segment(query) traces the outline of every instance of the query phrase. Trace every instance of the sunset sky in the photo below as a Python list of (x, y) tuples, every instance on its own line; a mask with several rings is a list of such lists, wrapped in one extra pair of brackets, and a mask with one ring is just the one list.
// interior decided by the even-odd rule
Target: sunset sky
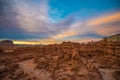
[(94, 40), (94, 41), (99, 40), (104, 37), (119, 33), (120, 33), (120, 0), (0, 0), (0, 40), (1, 40), (7, 39), (14, 40), (14, 43), (19, 44), (24, 44), (22, 43), (29, 44), (36, 44), (40, 43), (44, 44), (59, 43), (62, 41), (67, 41), (80, 42)]

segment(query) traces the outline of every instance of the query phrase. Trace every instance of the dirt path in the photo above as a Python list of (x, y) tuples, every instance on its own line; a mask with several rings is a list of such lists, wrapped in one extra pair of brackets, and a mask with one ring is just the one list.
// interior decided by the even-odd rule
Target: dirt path
[(106, 69), (99, 69), (100, 72), (103, 78), (103, 80), (117, 80), (113, 77), (112, 73), (114, 72), (114, 70)]
[(29, 59), (31, 60), (27, 60), (19, 63), (20, 68), (23, 69), (24, 72), (29, 75), (31, 79), (40, 80), (40, 79), (45, 80), (51, 80), (47, 78), (49, 78), (49, 73), (41, 70), (35, 69), (36, 65), (34, 62), (34, 59)]

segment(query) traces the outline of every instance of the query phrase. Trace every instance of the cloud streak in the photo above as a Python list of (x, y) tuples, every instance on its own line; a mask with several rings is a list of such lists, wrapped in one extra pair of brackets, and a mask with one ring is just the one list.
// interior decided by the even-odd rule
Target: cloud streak
[(120, 12), (116, 12), (116, 13), (104, 15), (98, 17), (94, 19), (89, 20), (86, 24), (89, 26), (96, 26), (109, 23), (113, 22), (120, 21)]

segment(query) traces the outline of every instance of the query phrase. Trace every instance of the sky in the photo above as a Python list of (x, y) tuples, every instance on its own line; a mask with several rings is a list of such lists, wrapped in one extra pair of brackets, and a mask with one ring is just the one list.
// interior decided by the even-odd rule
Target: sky
[(37, 44), (39, 43), (44, 44), (48, 44), (59, 43), (63, 41), (82, 42), (92, 41), (91, 40), (97, 41), (104, 37), (120, 33), (120, 0), (0, 0), (0, 40), (11, 39), (9, 40), (14, 40), (15, 45), (16, 44)]

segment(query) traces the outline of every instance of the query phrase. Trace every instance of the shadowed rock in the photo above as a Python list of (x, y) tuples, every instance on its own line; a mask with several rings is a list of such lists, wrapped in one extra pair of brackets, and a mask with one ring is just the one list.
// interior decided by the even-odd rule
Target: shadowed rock
[(13, 45), (13, 41), (9, 40), (4, 40), (0, 42), (0, 45)]

